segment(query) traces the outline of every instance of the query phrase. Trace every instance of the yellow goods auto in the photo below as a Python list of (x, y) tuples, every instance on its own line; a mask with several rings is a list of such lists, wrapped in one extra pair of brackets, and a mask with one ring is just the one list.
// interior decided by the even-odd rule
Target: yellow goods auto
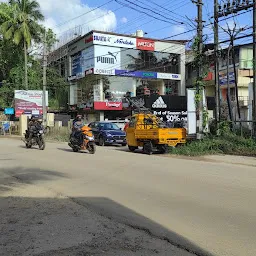
[(128, 127), (126, 130), (126, 137), (128, 146), (130, 151), (135, 151), (139, 147), (143, 147), (144, 153), (148, 154), (152, 154), (153, 150), (156, 149), (162, 153), (166, 152), (169, 146), (175, 147), (179, 144), (183, 144), (186, 143), (186, 128), (167, 128), (161, 121), (158, 117), (152, 114), (139, 113), (132, 116)]

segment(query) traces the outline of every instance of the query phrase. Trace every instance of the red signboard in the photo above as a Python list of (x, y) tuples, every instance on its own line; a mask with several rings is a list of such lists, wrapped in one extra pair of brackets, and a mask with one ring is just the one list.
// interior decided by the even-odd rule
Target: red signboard
[(122, 102), (94, 102), (94, 109), (97, 110), (122, 110), (123, 106), (122, 107)]
[(139, 38), (137, 38), (136, 41), (136, 48), (140, 50), (154, 51), (155, 49), (155, 42), (152, 40), (145, 39)]

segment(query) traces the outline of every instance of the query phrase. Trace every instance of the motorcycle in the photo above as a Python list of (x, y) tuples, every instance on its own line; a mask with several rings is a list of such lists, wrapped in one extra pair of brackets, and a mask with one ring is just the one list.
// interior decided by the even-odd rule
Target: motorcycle
[[(32, 146), (34, 146), (38, 145), (40, 150), (44, 150), (45, 148), (44, 131), (42, 125), (37, 125), (35, 128), (29, 131), (30, 130), (26, 130), (25, 135), (24, 133), (25, 137), (24, 143), (25, 141), (26, 148), (32, 148)], [(31, 132), (33, 134), (30, 136)]]
[(87, 151), (91, 154), (95, 154), (96, 150), (96, 147), (95, 140), (90, 128), (87, 126), (83, 126), (80, 131), (81, 132), (82, 140), (83, 140), (82, 145), (79, 139), (74, 136), (70, 136), (70, 141), (68, 145), (72, 148), (74, 152), (77, 152), (81, 150), (89, 150)]

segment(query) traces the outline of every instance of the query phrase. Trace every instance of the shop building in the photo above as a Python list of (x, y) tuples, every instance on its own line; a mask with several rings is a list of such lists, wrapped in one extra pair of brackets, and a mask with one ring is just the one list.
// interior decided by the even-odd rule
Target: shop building
[(91, 32), (74, 40), (52, 52), (49, 56), (49, 65), (59, 66), (58, 67), (62, 75), (66, 77), (70, 84), (69, 103), (71, 109), (85, 114), (89, 121), (93, 120), (114, 119), (123, 119), (131, 112), (124, 96), (128, 94), (132, 97), (145, 94), (173, 95), (184, 96), (186, 88), (185, 83), (185, 41), (170, 41), (145, 38), (142, 31), (137, 31), (137, 35), (126, 35), (97, 31), (91, 31)]
[[(249, 85), (253, 80), (253, 53), (252, 44), (245, 44), (243, 45), (235, 45), (235, 62), (237, 78), (239, 104), (241, 109), (241, 116), (242, 120), (247, 120), (248, 115), (248, 111), (252, 104), (249, 98), (250, 89), (249, 91)], [(219, 73), (220, 95), (221, 104), (223, 105), (227, 104), (227, 92), (228, 88), (227, 81), (227, 74), (228, 72), (231, 98), (234, 113), (237, 113), (236, 106), (236, 100), (234, 72), (232, 57), (230, 57), (228, 65), (227, 64), (227, 55), (228, 49), (224, 49), (220, 51), (219, 62)], [(213, 53), (209, 55), (209, 72), (205, 80), (205, 88), (206, 96), (215, 97), (215, 81), (214, 62), (214, 58), (213, 51), (210, 52)], [(193, 87), (194, 82), (196, 78), (196, 71), (193, 65), (193, 57), (192, 53), (188, 51), (186, 54), (186, 87)]]

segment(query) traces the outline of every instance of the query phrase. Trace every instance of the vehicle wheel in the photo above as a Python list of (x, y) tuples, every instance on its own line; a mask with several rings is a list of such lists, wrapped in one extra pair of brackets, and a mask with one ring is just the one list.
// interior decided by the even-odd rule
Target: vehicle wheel
[(165, 154), (167, 152), (168, 148), (168, 146), (166, 145), (158, 145), (157, 150), (158, 148), (158, 150), (161, 154)]
[(72, 148), (73, 150), (73, 152), (78, 152), (78, 148)]
[(153, 147), (151, 142), (149, 141), (150, 142), (145, 142), (143, 146), (143, 151), (145, 154), (152, 155), (153, 151)]
[(135, 146), (128, 146), (129, 150), (132, 152), (133, 152), (137, 149), (139, 148)]
[(33, 146), (30, 144), (26, 143), (26, 148), (31, 148)]
[(90, 154), (95, 154), (96, 150), (96, 145), (94, 143), (90, 143), (88, 146), (88, 150)]
[(99, 146), (104, 146), (105, 145), (105, 141), (103, 137), (101, 137), (103, 136), (99, 137), (99, 144), (98, 142)]
[(45, 148), (45, 141), (43, 139), (39, 141), (39, 148), (40, 150), (44, 150)]
[(122, 143), (122, 146), (127, 146), (127, 143)]

